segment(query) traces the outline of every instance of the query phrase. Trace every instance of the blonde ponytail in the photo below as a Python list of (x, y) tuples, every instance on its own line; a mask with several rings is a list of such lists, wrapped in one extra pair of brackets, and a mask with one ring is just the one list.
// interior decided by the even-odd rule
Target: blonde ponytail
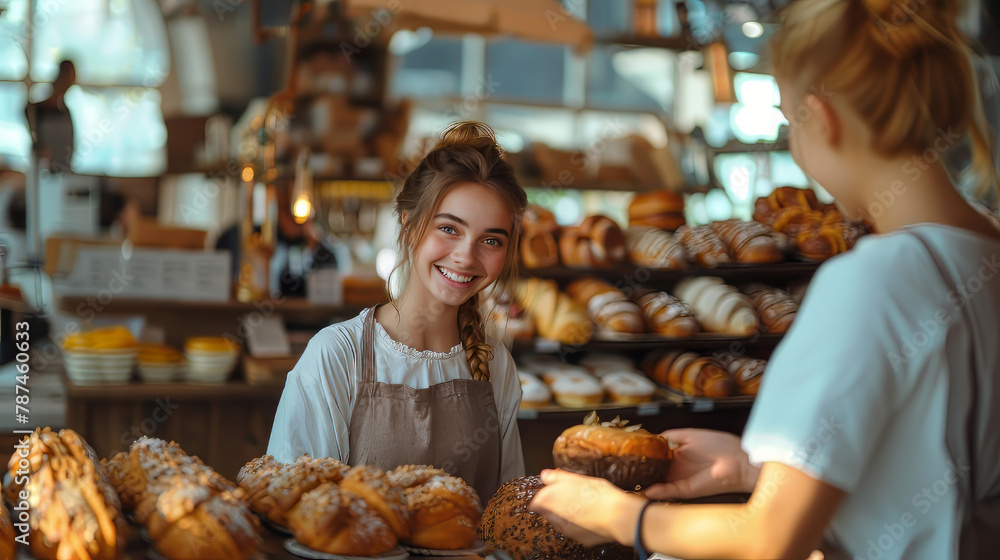
[(852, 108), (871, 128), (873, 149), (882, 156), (893, 157), (944, 151), (935, 143), (945, 134), (969, 134), (972, 143), (973, 163), (971, 170), (985, 187), (998, 188), (997, 174), (993, 165), (988, 132), (972, 61), (974, 56), (957, 24), (961, 4), (952, 0), (924, 0), (904, 4), (894, 0), (801, 0), (790, 5), (783, 11), (783, 25), (771, 39), (771, 58), (775, 77), (790, 89), (803, 94), (811, 89), (830, 93)]

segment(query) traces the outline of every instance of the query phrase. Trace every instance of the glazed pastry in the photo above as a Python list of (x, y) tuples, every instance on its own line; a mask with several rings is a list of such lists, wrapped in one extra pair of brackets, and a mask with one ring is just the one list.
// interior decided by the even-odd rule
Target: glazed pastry
[(651, 401), (656, 388), (655, 384), (646, 376), (628, 371), (621, 371), (606, 374), (600, 377), (600, 383), (612, 402), (622, 404), (637, 404)]
[(683, 245), (676, 236), (659, 228), (634, 226), (625, 231), (625, 236), (630, 260), (635, 264), (655, 269), (681, 269), (688, 267), (688, 255)]
[(567, 292), (578, 302), (586, 306), (589, 315), (598, 328), (615, 332), (637, 334), (644, 332), (644, 323), (641, 311), (637, 305), (629, 301), (622, 292), (602, 280), (591, 277), (585, 277), (572, 282), (567, 288)]
[(687, 337), (700, 332), (701, 328), (694, 316), (690, 307), (684, 302), (664, 292), (649, 292), (639, 296), (636, 301), (642, 310), (648, 331), (670, 337)]
[(303, 494), (326, 482), (340, 482), (350, 467), (335, 458), (314, 458), (304, 455), (287, 464), (275, 461), (272, 456), (267, 455), (248, 462), (241, 470), (237, 478), (238, 485), (245, 490), (248, 503), (253, 511), (282, 526), (287, 526), (287, 514)]
[(397, 535), (375, 509), (359, 496), (331, 482), (327, 482), (304, 494), (288, 515), (289, 526), (297, 540), (304, 545), (320, 552), (348, 556), (371, 556), (394, 550), (398, 545)]
[(636, 195), (630, 203), (628, 211), (630, 226), (648, 226), (660, 229), (672, 231), (685, 224), (684, 207), (685, 203), (682, 194), (669, 191), (655, 191)]
[(721, 354), (719, 358), (720, 363), (725, 367), (736, 384), (740, 395), (756, 395), (758, 391), (762, 376), (766, 368), (766, 360), (759, 359), (742, 356), (738, 357), (731, 354)]
[(715, 277), (684, 278), (675, 288), (675, 295), (689, 305), (699, 323), (706, 331), (735, 336), (751, 336), (757, 333), (759, 328), (759, 320), (749, 299), (735, 288), (724, 283), (722, 279)]
[(752, 284), (745, 287), (743, 291), (748, 296), (756, 311), (766, 332), (773, 333), (786, 333), (794, 319), (798, 309), (798, 305), (786, 291), (760, 284)]
[[(215, 558), (225, 560), (236, 559), (243, 560), (255, 554), (260, 544), (257, 519), (245, 504), (245, 492), (204, 464), (197, 457), (189, 456), (175, 443), (143, 436), (131, 445), (128, 451), (119, 453), (107, 461), (112, 480), (127, 508), (132, 509), (137, 522), (144, 525), (159, 554), (175, 559)], [(267, 466), (262, 462), (260, 468)]]
[(552, 395), (548, 386), (535, 376), (529, 373), (518, 371), (522, 394), (520, 408), (535, 408), (551, 404)]
[(678, 229), (675, 234), (684, 247), (690, 259), (705, 267), (712, 268), (722, 264), (730, 263), (733, 259), (729, 253), (727, 244), (719, 238), (710, 225), (705, 225), (692, 227), (685, 225)]
[(539, 336), (571, 345), (581, 345), (590, 340), (593, 332), (593, 324), (588, 317), (585, 308), (569, 296), (560, 292), (555, 281), (532, 278), (518, 282), (515, 292), (517, 301), (525, 308), (532, 319)]
[(121, 557), (124, 549), (126, 525), (118, 496), (109, 481), (104, 467), (99, 463), (93, 450), (85, 440), (72, 430), (64, 429), (57, 433), (46, 427), (36, 429), (28, 438), (28, 469), (21, 469), (19, 452), (12, 455), (8, 467), (17, 496), (23, 489), (28, 494), (29, 518), (29, 543), (32, 557), (45, 560), (79, 559), (84, 560), (108, 560)]
[(789, 187), (780, 187), (766, 197), (759, 198), (755, 203), (754, 219), (794, 239), (800, 256), (810, 260), (821, 261), (850, 249), (860, 237), (867, 233), (867, 228), (863, 223), (847, 221), (835, 206), (822, 204), (817, 200), (814, 191)]
[(632, 490), (665, 481), (673, 455), (667, 439), (642, 429), (640, 425), (626, 427), (629, 421), (623, 421), (616, 417), (614, 421), (601, 423), (595, 412), (591, 412), (582, 424), (567, 429), (557, 438), (553, 447), (554, 466), (577, 473), (604, 478), (623, 489)]
[(757, 222), (747, 222), (739, 220), (725, 220), (711, 223), (711, 227), (721, 240), (729, 246), (729, 251), (734, 257), (737, 262), (758, 264), (765, 263), (774, 263), (783, 261), (788, 247), (788, 238)]
[(615, 543), (594, 547), (585, 547), (562, 534), (543, 517), (529, 510), (528, 505), (543, 484), (538, 476), (515, 478), (501, 486), (490, 500), (484, 511), (479, 533), (479, 537), (486, 545), (488, 555), (501, 550), (515, 560), (564, 559), (569, 560), (633, 560), (635, 553), (634, 549)]
[(597, 379), (588, 374), (561, 370), (554, 372), (547, 372), (544, 377), (554, 396), (555, 401), (561, 406), (577, 408), (586, 407), (603, 401), (604, 391)]
[(426, 479), (422, 476), (430, 471), (423, 471), (419, 477), (411, 473), (389, 478), (394, 481), (406, 477), (411, 484), (404, 488), (407, 507), (410, 513), (410, 537), (402, 542), (415, 546), (440, 550), (455, 550), (467, 548), (475, 541), (481, 517), (481, 509), (480, 501), (475, 491), (462, 479), (442, 472)]
[(347, 472), (340, 484), (341, 489), (359, 496), (373, 509), (378, 513), (398, 538), (405, 539), (410, 536), (409, 527), (409, 517), (410, 513), (406, 505), (406, 499), (401, 487), (394, 484), (381, 469), (371, 466), (357, 465)]

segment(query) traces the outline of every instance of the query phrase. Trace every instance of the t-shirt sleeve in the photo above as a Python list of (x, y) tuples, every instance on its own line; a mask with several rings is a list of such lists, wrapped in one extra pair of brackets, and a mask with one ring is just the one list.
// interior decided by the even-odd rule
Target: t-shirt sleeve
[(300, 359), (288, 375), (275, 416), (267, 450), (277, 461), (288, 462), (306, 453), (313, 457), (332, 457), (346, 462), (349, 452), (349, 423), (353, 408), (354, 368), (353, 346), (347, 333), (337, 328), (328, 328), (312, 338)]
[[(882, 438), (893, 411), (913, 379), (908, 379), (905, 341), (911, 338), (921, 316), (933, 317), (932, 303), (917, 294), (932, 293), (919, 277), (921, 257), (906, 245), (893, 244), (898, 251), (895, 256), (869, 252), (857, 255), (849, 253), (820, 267), (791, 328), (771, 357), (741, 443), (754, 464), (777, 461), (848, 492), (852, 491)], [(904, 276), (908, 282), (894, 281)]]
[(500, 343), (495, 343), (495, 357), (491, 364), (491, 371), (501, 374), (494, 385), (495, 399), (497, 404), (500, 429), (501, 451), (501, 483), (525, 475), (523, 453), (517, 418), (521, 397), (521, 388), (514, 361), (506, 347)]

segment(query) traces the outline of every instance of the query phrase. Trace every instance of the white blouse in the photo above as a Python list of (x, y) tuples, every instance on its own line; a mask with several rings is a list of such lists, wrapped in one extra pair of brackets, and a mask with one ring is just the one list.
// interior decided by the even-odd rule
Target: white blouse
[[(346, 461), (349, 454), (349, 425), (357, 395), (363, 321), (370, 310), (365, 309), (355, 318), (326, 327), (313, 337), (295, 367), (289, 372), (275, 417), (267, 450), (277, 461), (288, 462), (306, 453), (314, 457), (331, 457)], [(394, 384), (404, 384), (418, 390), (447, 381), (472, 378), (463, 347), (459, 343), (447, 353), (415, 350), (392, 339), (376, 320), (376, 381)], [(501, 428), (501, 483), (524, 474), (523, 456), (517, 422), (521, 390), (513, 358), (502, 343), (491, 340), (495, 355), (490, 364), (491, 380)]]

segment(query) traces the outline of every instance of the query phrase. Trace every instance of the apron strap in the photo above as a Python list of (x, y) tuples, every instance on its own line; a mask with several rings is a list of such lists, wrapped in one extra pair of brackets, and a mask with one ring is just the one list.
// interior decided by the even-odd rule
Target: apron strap
[(364, 320), (362, 338), (361, 343), (362, 347), (360, 380), (362, 384), (367, 384), (372, 391), (376, 380), (376, 368), (374, 355), (375, 337), (375, 313), (378, 306), (371, 307)]

